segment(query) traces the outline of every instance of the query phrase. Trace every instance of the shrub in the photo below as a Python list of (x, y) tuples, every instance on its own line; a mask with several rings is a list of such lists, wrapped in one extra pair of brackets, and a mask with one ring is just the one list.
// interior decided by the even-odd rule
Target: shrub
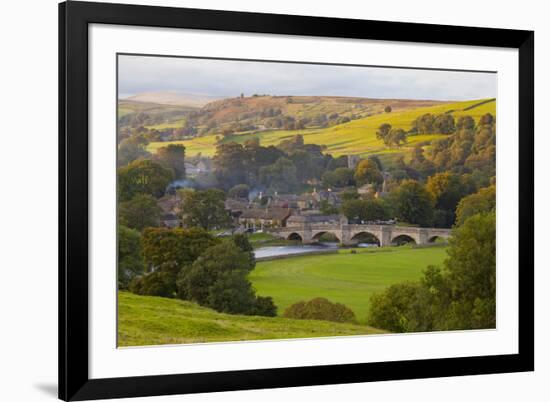
[(174, 297), (174, 285), (172, 275), (164, 272), (157, 271), (140, 277), (135, 278), (130, 282), (129, 289), (133, 293), (141, 295), (154, 296), (166, 297), (170, 298)]
[(306, 302), (300, 301), (290, 306), (284, 311), (283, 316), (288, 318), (301, 319), (306, 319), (323, 320), (337, 322), (348, 322), (355, 323), (356, 319), (355, 315), (351, 309), (340, 303), (334, 303), (325, 298), (316, 298)]
[(254, 307), (251, 312), (251, 315), (266, 316), (273, 317), (277, 315), (277, 307), (274, 303), (272, 297), (267, 297), (257, 296), (256, 301)]
[[(431, 321), (427, 317), (417, 320), (415, 314), (419, 311), (413, 307), (421, 303), (424, 294), (423, 289), (419, 283), (406, 283), (396, 284), (391, 286), (381, 293), (375, 294), (370, 298), (370, 311), (368, 324), (375, 327), (397, 333), (419, 331), (419, 323), (427, 327), (422, 329), (425, 331), (431, 330)], [(429, 305), (424, 305), (425, 309), (419, 309), (425, 312), (430, 310)]]

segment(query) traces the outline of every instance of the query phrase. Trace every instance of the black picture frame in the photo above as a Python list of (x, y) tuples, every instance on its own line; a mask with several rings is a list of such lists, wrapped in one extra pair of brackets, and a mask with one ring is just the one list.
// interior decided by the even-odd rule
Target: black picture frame
[[(66, 400), (82, 400), (299, 386), (513, 372), (534, 371), (534, 32), (515, 30), (359, 20), (192, 9), (70, 1), (59, 5), (59, 398)], [(187, 28), (206, 30), (312, 36), (513, 48), (519, 51), (519, 236), (519, 342), (517, 354), (320, 366), (98, 379), (89, 379), (88, 322), (88, 173), (88, 25), (93, 23), (153, 27)]]

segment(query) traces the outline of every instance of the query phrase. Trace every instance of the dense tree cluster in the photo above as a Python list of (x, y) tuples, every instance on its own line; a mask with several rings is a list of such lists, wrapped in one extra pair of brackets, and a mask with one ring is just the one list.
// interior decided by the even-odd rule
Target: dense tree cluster
[(189, 227), (196, 227), (208, 230), (217, 229), (227, 227), (230, 223), (230, 217), (225, 209), (224, 200), (225, 202), (225, 193), (221, 190), (213, 189), (203, 190), (204, 191), (185, 190), (182, 192), (183, 196), (182, 205), (182, 218), (185, 225)]
[(245, 235), (236, 235), (229, 239), (221, 240), (214, 238), (207, 232), (198, 228), (186, 229), (149, 228), (144, 230), (141, 241), (143, 260), (148, 269), (145, 275), (135, 277), (129, 285), (131, 291), (138, 294), (166, 297), (177, 297), (184, 300), (189, 300), (223, 313), (272, 316), (276, 315), (276, 307), (271, 298), (257, 296), (247, 276), (256, 264), (251, 245)]
[(390, 207), (387, 202), (381, 199), (370, 198), (364, 199), (357, 198), (359, 199), (352, 199), (345, 201), (342, 206), (342, 212), (348, 219), (351, 223), (358, 222), (356, 223), (367, 222), (374, 222), (380, 220), (387, 220), (391, 218)]
[(170, 169), (174, 172), (174, 179), (185, 179), (185, 147), (181, 145), (170, 144), (165, 147), (162, 147), (158, 149), (153, 159), (158, 162), (162, 166), (165, 168)]
[(386, 146), (393, 147), (399, 147), (407, 142), (407, 133), (401, 128), (393, 128), (389, 123), (385, 123), (380, 126), (376, 132), (376, 138), (383, 141)]
[[(324, 179), (324, 173), (333, 171), (340, 167), (347, 167), (347, 158), (340, 159), (338, 163), (329, 155), (323, 154), (324, 148), (318, 145), (304, 143), (303, 136), (297, 135), (280, 142), (277, 146), (262, 146), (258, 139), (248, 140), (242, 144), (234, 142), (225, 142), (217, 145), (216, 153), (213, 159), (215, 172), (219, 185), (227, 190), (238, 185), (247, 185), (251, 187), (262, 187), (269, 191), (282, 193), (299, 191), (311, 181)], [(336, 184), (329, 178), (327, 182), (339, 185), (347, 185), (338, 179)]]
[(496, 279), (495, 260), (496, 248), (495, 213), (479, 213), (470, 217), (460, 226), (454, 229), (448, 251), (449, 257), (445, 260), (443, 268), (429, 266), (420, 282), (411, 282), (392, 285), (382, 293), (372, 296), (369, 320), (369, 325), (395, 332), (417, 332), (428, 331), (494, 328), (496, 324)]
[(148, 194), (158, 198), (163, 195), (169, 183), (174, 180), (174, 174), (172, 170), (164, 168), (158, 164), (150, 160), (136, 160), (125, 166), (119, 168), (117, 173), (118, 177), (118, 200), (125, 201), (132, 199), (136, 194)]

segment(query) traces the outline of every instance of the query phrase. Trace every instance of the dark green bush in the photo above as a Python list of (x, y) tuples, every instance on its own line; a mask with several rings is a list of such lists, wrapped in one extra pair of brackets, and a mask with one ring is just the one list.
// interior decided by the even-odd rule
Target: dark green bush
[(340, 303), (333, 303), (324, 298), (316, 298), (306, 302), (302, 301), (289, 306), (284, 312), (283, 316), (288, 318), (301, 319), (306, 319), (323, 320), (337, 322), (356, 322), (356, 317), (352, 310), (346, 306)]
[(141, 295), (156, 296), (166, 297), (170, 298), (174, 297), (174, 289), (173, 276), (167, 273), (158, 271), (139, 277), (135, 278), (130, 282), (129, 289), (133, 293)]
[(268, 297), (256, 296), (255, 305), (251, 311), (251, 315), (266, 316), (273, 317), (277, 315), (277, 307), (274, 303), (272, 297)]

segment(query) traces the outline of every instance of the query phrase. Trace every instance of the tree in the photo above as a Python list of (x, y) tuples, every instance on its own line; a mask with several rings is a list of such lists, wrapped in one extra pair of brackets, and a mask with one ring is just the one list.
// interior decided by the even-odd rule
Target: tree
[(234, 241), (224, 241), (217, 245), (209, 248), (193, 263), (189, 269), (181, 270), (177, 280), (178, 297), (187, 300), (192, 300), (201, 305), (212, 308), (220, 312), (236, 314), (254, 314), (263, 313), (267, 315), (273, 315), (276, 310), (272, 302), (265, 298), (258, 299), (246, 275), (254, 268), (254, 261), (250, 261), (250, 254), (238, 247)]
[(120, 224), (132, 229), (140, 231), (147, 227), (154, 227), (159, 226), (160, 221), (161, 209), (158, 205), (156, 199), (152, 196), (148, 194), (136, 194), (131, 200), (120, 202), (118, 208), (118, 216)]
[(360, 161), (357, 165), (355, 169), (354, 178), (358, 185), (362, 185), (366, 183), (375, 184), (377, 185), (382, 183), (384, 179), (375, 161), (369, 159), (365, 159)]
[(496, 324), (496, 228), (495, 212), (477, 214), (467, 219), (463, 225), (454, 229), (448, 248), (448, 257), (445, 261), (443, 269), (429, 265), (420, 281), (415, 283), (404, 283), (393, 285), (381, 293), (371, 297), (369, 320), (368, 324), (394, 332), (411, 332), (441, 330), (455, 330), (495, 328)]
[(475, 127), (475, 123), (474, 119), (470, 116), (461, 116), (457, 119), (456, 126), (457, 131), (462, 130), (473, 130)]
[(455, 222), (455, 215), (454, 213), (458, 203), (465, 194), (467, 189), (461, 180), (460, 176), (449, 172), (445, 172), (443, 173), (438, 173), (428, 178), (426, 185), (426, 189), (432, 196), (435, 201), (435, 208), (445, 211), (447, 217), (444, 224), (449, 227)]
[(418, 117), (413, 123), (413, 127), (411, 128), (419, 134), (430, 134), (434, 132), (434, 124), (435, 118), (431, 113), (427, 113)]
[(433, 122), (433, 130), (435, 133), (446, 134), (450, 134), (455, 131), (455, 122), (452, 114), (441, 114), (436, 117)]
[(392, 129), (389, 133), (384, 139), (384, 141), (385, 145), (390, 146), (394, 146), (398, 147), (403, 144), (407, 143), (407, 135), (406, 133), (403, 129), (400, 128), (396, 129)]
[(388, 208), (383, 200), (377, 199), (368, 199), (364, 200), (358, 199), (351, 199), (344, 202), (342, 206), (342, 213), (350, 220), (368, 221), (387, 220), (390, 216), (388, 210)]
[(117, 162), (117, 166), (124, 166), (136, 160), (141, 159), (147, 159), (151, 157), (151, 154), (145, 149), (145, 145), (134, 137), (133, 137), (122, 140), (118, 146)]
[(328, 200), (324, 199), (320, 201), (319, 205), (319, 209), (322, 215), (334, 215), (339, 213), (338, 208), (330, 203)]
[(290, 154), (298, 150), (302, 150), (304, 147), (304, 141), (303, 136), (298, 134), (288, 139), (281, 141), (277, 147), (287, 154)]
[(342, 205), (342, 213), (351, 221), (357, 220), (361, 221), (364, 217), (364, 207), (363, 200), (359, 199), (352, 199), (345, 201)]
[[(424, 331), (428, 331), (433, 330), (433, 320), (429, 317), (430, 307), (427, 303), (423, 302), (428, 296), (420, 284), (411, 282), (406, 282), (392, 285), (386, 289), (383, 293), (374, 294), (370, 300), (370, 312), (368, 318), (368, 324), (377, 328), (384, 329), (396, 333), (419, 331), (422, 325)], [(421, 303), (425, 307), (418, 310), (424, 315), (420, 320), (414, 318), (414, 307)]]
[(249, 182), (246, 168), (245, 170), (246, 156), (243, 146), (234, 142), (217, 144), (216, 153), (213, 159), (215, 169), (215, 173), (218, 180), (226, 189), (230, 188), (235, 185)]
[(355, 188), (353, 189), (348, 189), (341, 193), (340, 196), (340, 197), (344, 203), (345, 202), (351, 200), (359, 199), (361, 197)]
[(240, 184), (235, 186), (234, 186), (229, 190), (227, 194), (228, 198), (243, 198), (248, 199), (249, 195), (250, 188), (248, 185), (244, 184)]
[(384, 200), (382, 199), (364, 199), (363, 212), (363, 217), (365, 221), (371, 221), (386, 220), (390, 218), (389, 209)]
[(325, 172), (322, 177), (322, 182), (324, 186), (330, 188), (334, 187), (339, 188), (344, 187), (351, 186), (355, 184), (354, 174), (353, 170), (346, 167), (342, 167), (334, 170)]
[(158, 149), (155, 156), (155, 160), (162, 166), (166, 168), (174, 170), (175, 178), (178, 179), (185, 179), (185, 146), (181, 145), (171, 144), (169, 145)]
[(147, 228), (143, 230), (142, 239), (142, 249), (143, 259), (149, 271), (160, 270), (169, 271), (177, 274), (182, 267), (192, 264), (205, 249), (220, 242), (207, 232), (202, 229), (196, 228), (187, 229), (177, 228), (173, 229), (165, 228)]
[(223, 191), (216, 189), (211, 189), (202, 191), (189, 191), (184, 193), (181, 211), (184, 224), (189, 227), (198, 227), (208, 231), (212, 229), (227, 227), (231, 221), (230, 216), (225, 208), (225, 195)]
[(434, 201), (432, 195), (427, 191), (423, 185), (413, 180), (405, 180), (395, 189), (391, 193), (391, 200), (395, 214), (398, 220), (414, 224), (418, 224), (422, 226), (427, 226), (431, 224), (434, 205)]
[(392, 107), (389, 105), (387, 105), (386, 107), (385, 105), (384, 112), (389, 113), (392, 111)]
[(479, 213), (495, 211), (496, 205), (496, 188), (494, 185), (481, 189), (476, 193), (463, 198), (459, 203), (456, 210), (456, 225), (459, 226), (463, 224), (470, 217)]
[(131, 229), (119, 224), (117, 229), (118, 235), (117, 242), (118, 240), (118, 283), (119, 289), (127, 289), (130, 282), (136, 277), (143, 274), (144, 270), (144, 266), (141, 254), (140, 233), (136, 230)]
[(380, 140), (384, 140), (389, 134), (392, 128), (391, 124), (385, 123), (381, 125), (380, 125), (377, 131), (376, 132), (376, 138)]
[(118, 195), (119, 201), (126, 201), (131, 199), (137, 194), (148, 194), (158, 198), (163, 195), (167, 186), (174, 178), (173, 173), (170, 169), (166, 169), (151, 160), (136, 160), (126, 166), (118, 168)]
[(244, 163), (244, 168), (247, 174), (248, 179), (248, 183), (252, 184), (258, 180), (260, 167), (271, 165), (276, 162), (280, 158), (285, 156), (284, 152), (273, 146), (264, 147), (260, 146), (260, 142), (258, 138), (253, 138), (245, 141), (243, 149), (244, 153), (243, 157), (245, 158)]
[(321, 174), (323, 171), (323, 157), (309, 152), (305, 150), (300, 150), (293, 152), (290, 156), (290, 158), (296, 167), (298, 181), (302, 183), (307, 182), (308, 180), (321, 178)]
[(173, 277), (170, 273), (159, 271), (147, 274), (143, 276), (134, 278), (130, 283), (129, 288), (130, 291), (136, 294), (142, 295), (164, 297), (169, 298), (173, 298), (174, 296), (175, 289)]
[(281, 157), (272, 165), (262, 167), (260, 170), (260, 182), (274, 191), (283, 192), (289, 192), (293, 191), (298, 187), (297, 170), (292, 161), (285, 157)]
[(466, 329), (495, 328), (496, 322), (496, 219), (495, 212), (474, 215), (467, 219), (463, 225), (453, 230), (453, 235), (449, 242), (448, 254), (449, 258), (445, 261), (444, 266), (450, 293), (450, 302), (447, 312), (441, 324), (442, 329)]

